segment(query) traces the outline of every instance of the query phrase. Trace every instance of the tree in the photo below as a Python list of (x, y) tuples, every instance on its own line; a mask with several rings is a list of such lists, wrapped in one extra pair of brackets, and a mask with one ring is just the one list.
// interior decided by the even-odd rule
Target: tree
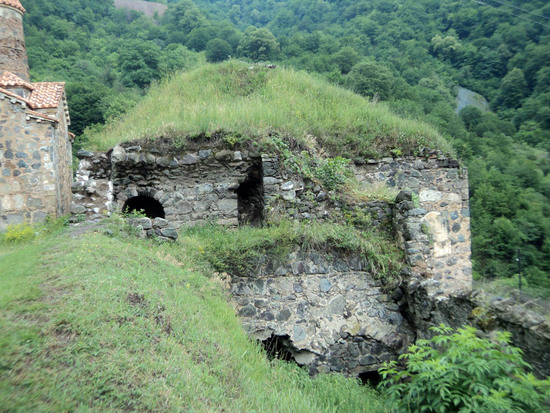
[(185, 35), (189, 34), (192, 30), (202, 26), (206, 20), (200, 11), (191, 0), (182, 0), (170, 8), (167, 14), (167, 20), (173, 24), (178, 30), (182, 31)]
[(164, 75), (190, 68), (197, 64), (198, 60), (197, 54), (193, 53), (184, 46), (180, 44), (170, 44), (164, 50), (160, 58), (158, 67), (160, 72)]
[(134, 39), (125, 42), (119, 51), (118, 59), (118, 63), (122, 73), (122, 81), (125, 86), (132, 87), (136, 86), (142, 88), (149, 85), (151, 81), (160, 77), (158, 67), (161, 55), (161, 48), (153, 42)]
[(497, 338), (493, 340), (479, 338), (476, 329), (472, 327), (461, 328), (455, 332), (450, 328), (443, 325), (431, 329), (437, 333), (431, 340), (419, 340), (408, 348), (409, 352), (399, 357), (407, 362), (407, 368), (398, 373), (395, 362), (389, 363), (380, 371), (384, 380), (380, 385), (387, 390), (392, 411), (401, 412), (525, 412), (544, 411), (545, 398), (550, 396), (550, 379), (538, 380), (530, 373), (525, 372), (531, 367), (521, 359), (521, 350), (510, 345), (510, 333), (498, 333)]
[(464, 123), (468, 131), (473, 131), (482, 120), (482, 112), (477, 107), (473, 106), (467, 106), (460, 111), (459, 114), (460, 117)]
[(231, 55), (232, 51), (231, 45), (225, 40), (216, 38), (211, 40), (207, 43), (206, 50), (206, 58), (208, 62), (220, 62), (227, 59)]
[(211, 26), (204, 26), (192, 30), (189, 35), (187, 40), (186, 45), (189, 49), (196, 51), (200, 51), (205, 50), (207, 43), (211, 40), (216, 37), (215, 29)]
[(250, 26), (245, 30), (239, 44), (237, 52), (240, 56), (249, 58), (254, 61), (266, 61), (274, 59), (277, 57), (280, 51), (278, 42), (271, 32), (265, 28), (258, 28)]
[(452, 60), (458, 52), (461, 47), (461, 44), (457, 37), (451, 34), (444, 37), (440, 35), (437, 35), (431, 39), (431, 43), (433, 52), (437, 55), (444, 59), (448, 59)]
[(335, 54), (334, 58), (334, 62), (338, 65), (342, 74), (346, 74), (350, 72), (355, 64), (357, 64), (360, 59), (360, 57), (356, 50), (349, 46), (345, 46), (347, 47), (342, 48), (339, 52)]
[(88, 126), (95, 124), (104, 122), (104, 103), (110, 96), (110, 90), (102, 84), (96, 83), (91, 83), (78, 82), (74, 83), (68, 83), (66, 92), (69, 106), (71, 110), (71, 131), (78, 135)]
[(376, 94), (381, 100), (386, 100), (390, 97), (390, 93), (395, 80), (393, 75), (387, 67), (371, 60), (368, 60), (355, 65), (347, 76), (346, 81), (346, 86), (352, 90), (364, 96), (374, 97)]
[(528, 92), (527, 83), (522, 70), (518, 68), (514, 68), (502, 79), (495, 103), (496, 107), (511, 108), (518, 108), (522, 104), (522, 99), (526, 97)]

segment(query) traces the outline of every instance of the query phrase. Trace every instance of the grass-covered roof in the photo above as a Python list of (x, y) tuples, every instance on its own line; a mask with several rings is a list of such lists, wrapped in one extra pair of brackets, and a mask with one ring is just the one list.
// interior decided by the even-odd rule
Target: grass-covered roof
[(89, 136), (91, 146), (95, 149), (105, 150), (121, 142), (145, 138), (173, 137), (178, 140), (217, 135), (232, 137), (233, 141), (252, 141), (261, 142), (264, 137), (276, 134), (282, 137), (290, 137), (309, 146), (320, 145), (329, 155), (350, 157), (377, 157), (392, 154), (417, 153), (421, 148), (438, 149), (449, 152), (448, 145), (435, 129), (426, 124), (401, 118), (391, 113), (385, 104), (372, 102), (350, 91), (332, 85), (307, 73), (281, 68), (270, 69), (259, 65), (251, 65), (235, 61), (214, 65), (206, 65), (193, 71), (174, 75), (151, 89), (149, 93), (139, 104), (123, 117)]

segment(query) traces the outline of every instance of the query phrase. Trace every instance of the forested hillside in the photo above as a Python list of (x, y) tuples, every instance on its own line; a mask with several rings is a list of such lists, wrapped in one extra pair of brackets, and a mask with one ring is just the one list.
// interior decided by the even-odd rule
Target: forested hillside
[[(149, 85), (170, 73), (199, 65), (205, 60), (216, 62), (235, 56), (243, 59), (269, 61), (319, 74), (332, 82), (378, 101), (386, 101), (396, 114), (429, 122), (450, 140), (469, 169), (470, 177), (474, 265), (479, 277), (513, 277), (517, 272), (516, 251), (521, 251), (526, 281), (533, 286), (550, 288), (550, 4), (544, 1), (490, 0), (485, 1), (389, 0), (360, 1), (344, 0), (263, 0), (241, 1), (201, 0), (159, 1), (170, 6), (163, 18), (149, 19), (136, 12), (115, 9), (111, 0), (21, 0), (27, 10), (25, 30), (33, 80), (67, 80), (74, 131), (80, 136), (85, 127), (119, 116), (139, 100)], [(485, 96), (491, 105), (487, 112), (469, 106), (456, 115), (456, 86), (468, 88)]]

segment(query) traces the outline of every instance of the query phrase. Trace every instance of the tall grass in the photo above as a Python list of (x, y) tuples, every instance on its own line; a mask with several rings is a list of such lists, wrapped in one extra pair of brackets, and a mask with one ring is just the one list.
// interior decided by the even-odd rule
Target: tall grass
[(123, 118), (108, 125), (100, 132), (91, 132), (88, 137), (93, 149), (105, 150), (123, 141), (176, 135), (189, 137), (223, 131), (239, 134), (253, 140), (258, 140), (274, 131), (301, 140), (311, 135), (333, 156), (380, 156), (395, 151), (399, 153), (408, 153), (421, 147), (436, 148), (450, 152), (450, 147), (433, 128), (425, 124), (400, 118), (392, 114), (385, 104), (373, 103), (360, 96), (302, 72), (282, 68), (270, 69), (260, 66), (249, 66), (240, 62), (231, 61), (217, 65), (206, 65), (194, 71), (172, 76), (153, 88), (140, 104)]

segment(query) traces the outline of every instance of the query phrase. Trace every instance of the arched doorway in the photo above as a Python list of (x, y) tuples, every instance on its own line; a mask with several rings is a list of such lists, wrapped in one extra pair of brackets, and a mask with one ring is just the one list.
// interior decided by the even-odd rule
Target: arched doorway
[(133, 197), (127, 200), (124, 205), (122, 209), (123, 213), (142, 212), (149, 218), (165, 218), (165, 214), (164, 209), (161, 203), (153, 198), (149, 196), (140, 195), (140, 196)]

